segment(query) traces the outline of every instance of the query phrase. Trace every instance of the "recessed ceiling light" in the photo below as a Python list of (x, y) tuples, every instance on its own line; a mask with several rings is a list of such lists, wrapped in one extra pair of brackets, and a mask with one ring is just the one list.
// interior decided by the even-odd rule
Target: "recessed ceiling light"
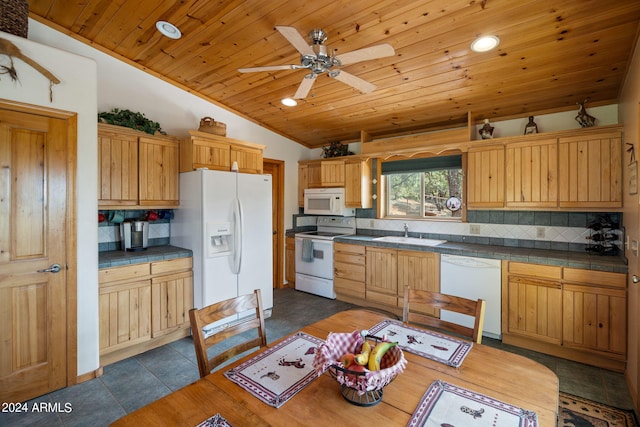
[(474, 40), (471, 44), (471, 50), (478, 52), (486, 52), (491, 50), (498, 46), (500, 39), (496, 36), (481, 36)]
[(164, 21), (156, 21), (156, 27), (160, 33), (164, 34), (163, 35), (172, 39), (179, 39), (182, 35), (180, 30), (174, 25), (168, 22)]
[(282, 104), (283, 104), (286, 106), (292, 107), (297, 105), (297, 101), (295, 99), (289, 98), (284, 98), (281, 100)]

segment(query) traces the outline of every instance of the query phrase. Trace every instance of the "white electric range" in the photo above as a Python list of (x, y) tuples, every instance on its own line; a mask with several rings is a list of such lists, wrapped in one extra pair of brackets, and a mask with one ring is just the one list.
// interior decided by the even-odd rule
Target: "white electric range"
[(295, 255), (296, 276), (295, 289), (332, 299), (336, 299), (333, 283), (334, 270), (333, 265), (333, 238), (341, 236), (352, 235), (356, 233), (356, 217), (341, 217), (325, 216), (317, 218), (317, 231), (295, 233)]

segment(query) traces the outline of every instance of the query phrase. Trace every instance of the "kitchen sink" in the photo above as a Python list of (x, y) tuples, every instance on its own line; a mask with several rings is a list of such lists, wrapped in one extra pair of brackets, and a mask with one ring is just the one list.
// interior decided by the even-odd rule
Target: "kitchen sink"
[(426, 246), (436, 246), (443, 243), (447, 242), (446, 240), (430, 239), (418, 238), (414, 237), (392, 236), (385, 236), (372, 239), (374, 241), (394, 243), (402, 244), (406, 244)]

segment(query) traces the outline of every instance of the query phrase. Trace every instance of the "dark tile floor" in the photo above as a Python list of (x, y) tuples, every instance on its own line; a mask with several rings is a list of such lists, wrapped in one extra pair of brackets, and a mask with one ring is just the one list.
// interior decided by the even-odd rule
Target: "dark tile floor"
[[(105, 367), (103, 376), (71, 387), (56, 391), (28, 402), (29, 413), (0, 413), (0, 426), (88, 426), (95, 427), (106, 426), (124, 415), (198, 379), (198, 371), (191, 338), (186, 338)], [(547, 366), (557, 374), (560, 380), (560, 390), (569, 393), (623, 408), (632, 408), (632, 403), (625, 380), (621, 374), (505, 345), (499, 341), (485, 338), (482, 343), (527, 356)], [(281, 289), (274, 292), (274, 307), (272, 315), (266, 322), (268, 340), (271, 342), (329, 315), (353, 307), (349, 304), (307, 294), (290, 289)], [(35, 412), (30, 409), (40, 402), (54, 404), (59, 403), (62, 411), (55, 412)]]

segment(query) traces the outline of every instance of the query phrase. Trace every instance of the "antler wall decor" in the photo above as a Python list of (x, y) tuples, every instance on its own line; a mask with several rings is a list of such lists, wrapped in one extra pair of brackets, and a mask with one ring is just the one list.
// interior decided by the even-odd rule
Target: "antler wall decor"
[(4, 66), (0, 66), (4, 70), (0, 74), (9, 74), (13, 81), (17, 81), (17, 72), (13, 64), (13, 57), (18, 58), (35, 69), (47, 78), (50, 82), (50, 100), (52, 103), (53, 99), (52, 88), (54, 84), (59, 84), (60, 80), (49, 71), (41, 65), (27, 56), (23, 54), (17, 46), (9, 40), (0, 38), (0, 54), (9, 56), (11, 63), (10, 67)]

